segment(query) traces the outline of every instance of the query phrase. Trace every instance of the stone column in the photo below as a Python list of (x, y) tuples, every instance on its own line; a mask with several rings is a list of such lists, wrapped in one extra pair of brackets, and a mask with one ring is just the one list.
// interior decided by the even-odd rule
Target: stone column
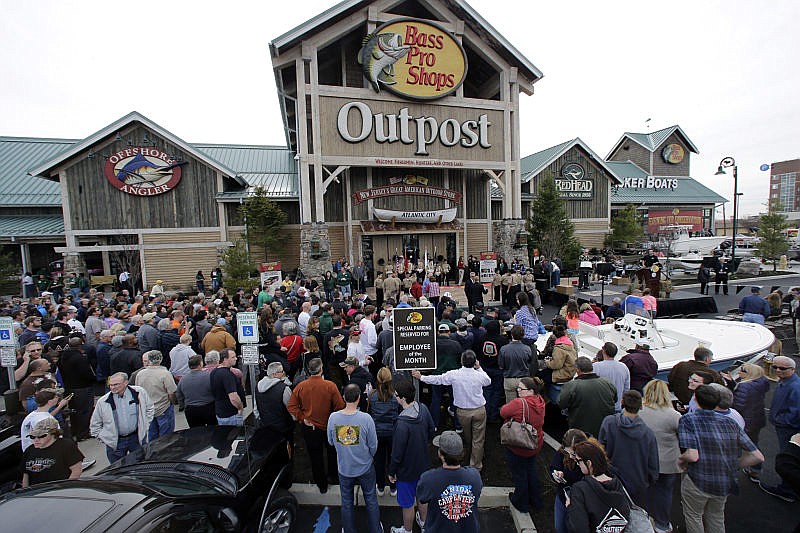
[(64, 272), (66, 277), (73, 272), (77, 274), (83, 273), (86, 274), (86, 266), (80, 253), (76, 252), (70, 252), (64, 255)]
[(504, 258), (508, 265), (515, 259), (527, 265), (529, 262), (528, 249), (527, 245), (521, 246), (517, 245), (517, 236), (520, 231), (525, 230), (526, 221), (523, 219), (505, 219), (493, 222), (493, 251)]
[(307, 278), (314, 278), (321, 281), (326, 271), (331, 269), (330, 248), (330, 244), (327, 224), (323, 222), (304, 223), (301, 232), (300, 259), (300, 268)]

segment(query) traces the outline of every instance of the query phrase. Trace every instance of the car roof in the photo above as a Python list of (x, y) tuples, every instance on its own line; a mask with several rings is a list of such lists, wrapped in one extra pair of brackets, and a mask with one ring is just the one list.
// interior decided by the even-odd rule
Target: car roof
[(0, 522), (4, 531), (63, 531), (68, 522), (70, 531), (106, 531), (132, 509), (153, 497), (155, 493), (145, 487), (102, 479), (94, 479), (90, 478), (46, 483), (28, 489), (7, 494), (0, 499)]
[(205, 426), (176, 431), (159, 438), (115, 463), (99, 473), (99, 475), (116, 475), (138, 471), (184, 472), (190, 475), (203, 476), (214, 481), (231, 493), (235, 493), (249, 483), (256, 474), (261, 459), (270, 455), (275, 447), (285, 442), (284, 438), (272, 431), (251, 427), (219, 426)]

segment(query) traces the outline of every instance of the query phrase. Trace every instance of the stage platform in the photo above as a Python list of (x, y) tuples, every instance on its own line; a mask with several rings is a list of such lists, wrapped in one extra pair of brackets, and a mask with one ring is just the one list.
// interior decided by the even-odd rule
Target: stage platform
[[(699, 289), (693, 290), (678, 290), (671, 293), (669, 298), (658, 298), (657, 318), (666, 318), (677, 315), (683, 315), (707, 313), (717, 313), (718, 309), (714, 297), (699, 294)], [(627, 296), (622, 290), (623, 286), (615, 285), (607, 285), (602, 289), (600, 283), (595, 282), (589, 290), (576, 291), (579, 303), (586, 302), (593, 298), (599, 303), (605, 306), (611, 305), (613, 298), (618, 296), (622, 301)], [(562, 305), (567, 301), (567, 295), (556, 293), (550, 290), (549, 295), (553, 299), (551, 303)]]

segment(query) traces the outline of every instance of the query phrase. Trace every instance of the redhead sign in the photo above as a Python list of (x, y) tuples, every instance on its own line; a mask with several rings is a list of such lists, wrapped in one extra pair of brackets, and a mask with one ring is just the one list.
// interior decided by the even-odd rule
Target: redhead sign
[(460, 43), (448, 32), (434, 24), (414, 19), (392, 20), (365, 37), (357, 58), (365, 75), (377, 93), (384, 89), (405, 97), (424, 100), (441, 98), (454, 92), (465, 79), (467, 70), (466, 54)]

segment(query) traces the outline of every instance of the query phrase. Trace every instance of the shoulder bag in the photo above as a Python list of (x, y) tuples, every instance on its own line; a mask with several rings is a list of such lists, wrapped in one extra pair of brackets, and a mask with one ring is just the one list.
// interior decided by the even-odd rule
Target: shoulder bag
[(623, 484), (623, 489), (630, 503), (630, 512), (627, 525), (623, 531), (627, 533), (654, 533), (654, 529), (651, 522), (648, 514), (645, 510), (634, 503)]
[(512, 418), (502, 424), (500, 431), (500, 440), (502, 445), (530, 450), (534, 450), (538, 449), (538, 431), (528, 422), (528, 405), (526, 400), (522, 397), (523, 409), (523, 422), (517, 422)]

